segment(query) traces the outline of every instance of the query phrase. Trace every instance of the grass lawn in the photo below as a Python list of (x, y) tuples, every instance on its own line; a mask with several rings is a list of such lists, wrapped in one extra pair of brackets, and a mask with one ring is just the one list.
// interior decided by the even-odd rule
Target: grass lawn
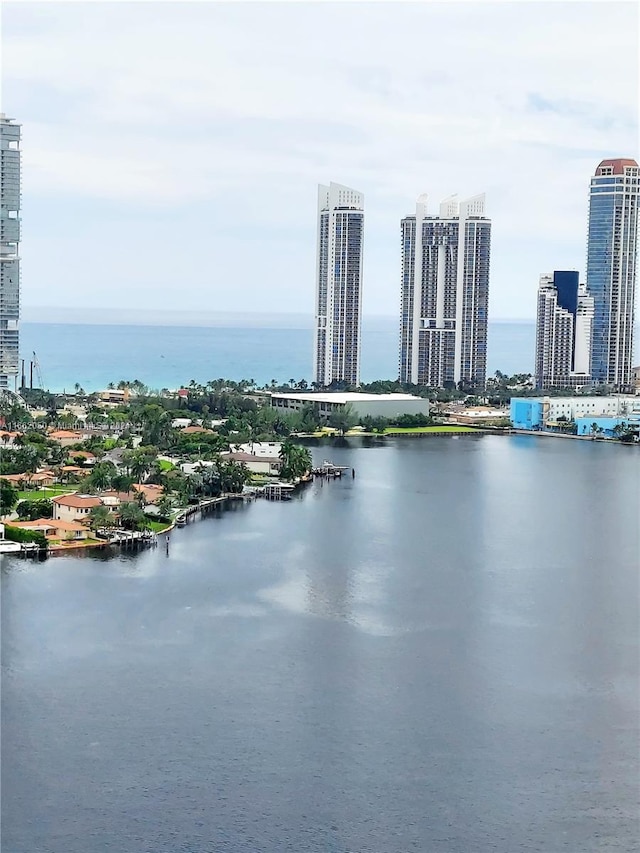
[(175, 468), (174, 464), (167, 460), (162, 460), (158, 459), (157, 462), (159, 468), (162, 472), (172, 470)]
[(166, 521), (161, 522), (157, 521), (148, 520), (149, 528), (152, 532), (157, 533), (162, 531), (169, 527), (170, 523)]
[(477, 432), (474, 428), (463, 426), (441, 425), (435, 426), (409, 427), (386, 427), (383, 434), (403, 434), (444, 433)]
[(62, 494), (67, 494), (74, 491), (74, 486), (68, 487), (40, 489), (26, 490), (22, 490), (18, 492), (18, 500), (37, 500), (50, 499)]

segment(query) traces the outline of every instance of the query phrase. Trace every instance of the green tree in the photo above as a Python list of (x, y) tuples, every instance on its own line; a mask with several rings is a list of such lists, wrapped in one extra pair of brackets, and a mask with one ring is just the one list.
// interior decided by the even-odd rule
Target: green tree
[(120, 473), (116, 473), (111, 479), (111, 487), (115, 490), (121, 492), (126, 492), (130, 491), (134, 481), (132, 477), (126, 474)]
[(95, 464), (88, 478), (92, 486), (98, 490), (103, 490), (109, 488), (112, 484), (112, 478), (116, 475), (117, 470), (114, 464), (110, 461), (100, 462)]
[(279, 455), (282, 464), (281, 471), (281, 477), (287, 480), (293, 480), (298, 479), (306, 474), (310, 471), (312, 463), (310, 451), (306, 448), (288, 440), (282, 443)]
[(328, 421), (328, 425), (337, 430), (342, 436), (350, 429), (356, 425), (358, 421), (350, 405), (346, 405), (335, 410), (330, 415)]
[(157, 508), (161, 516), (168, 519), (171, 515), (173, 507), (173, 503), (171, 499), (168, 495), (163, 495), (156, 503)]
[(94, 532), (100, 529), (110, 528), (114, 526), (114, 520), (113, 515), (106, 506), (101, 505), (91, 508), (89, 515), (89, 526)]
[(130, 530), (143, 530), (149, 528), (149, 522), (139, 504), (135, 502), (125, 502), (120, 505), (119, 510), (120, 522), (123, 528)]
[(5, 515), (11, 512), (18, 498), (18, 491), (11, 483), (11, 482), (4, 479), (0, 479), (0, 514)]
[(51, 501), (47, 499), (41, 500), (22, 500), (17, 504), (16, 511), (20, 520), (26, 520), (31, 521), (43, 518), (52, 518), (53, 514), (53, 506)]

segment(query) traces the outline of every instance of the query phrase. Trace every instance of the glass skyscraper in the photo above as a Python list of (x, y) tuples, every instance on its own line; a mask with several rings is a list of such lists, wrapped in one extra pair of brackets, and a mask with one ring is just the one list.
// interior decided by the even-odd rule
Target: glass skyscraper
[(324, 387), (335, 384), (359, 385), (360, 367), (364, 217), (364, 194), (332, 182), (329, 186), (318, 185), (318, 216), (314, 361), (314, 382)]
[(19, 330), (20, 263), (19, 254), (20, 228), (20, 142), (21, 126), (0, 112), (0, 385), (0, 390), (14, 390), (19, 366)]
[(427, 215), (427, 195), (418, 197), (415, 216), (405, 217), (401, 222), (401, 307), (399, 381), (432, 387), (485, 388), (486, 366), (491, 222), (484, 216), (485, 196), (480, 195), (458, 203), (455, 196), (441, 202), (439, 216)]
[(620, 390), (627, 389), (631, 383), (638, 218), (638, 196), (640, 188), (640, 171), (635, 159), (607, 159), (600, 163), (591, 179), (589, 213), (587, 259), (587, 288), (594, 301), (594, 312), (592, 358), (592, 374), (594, 381), (612, 385)]
[(541, 276), (538, 290), (536, 336), (535, 379), (537, 389), (544, 389), (578, 387), (589, 385), (591, 381), (590, 363), (593, 317), (593, 300), (588, 294), (584, 286), (579, 284), (579, 275), (577, 271), (556, 271)]

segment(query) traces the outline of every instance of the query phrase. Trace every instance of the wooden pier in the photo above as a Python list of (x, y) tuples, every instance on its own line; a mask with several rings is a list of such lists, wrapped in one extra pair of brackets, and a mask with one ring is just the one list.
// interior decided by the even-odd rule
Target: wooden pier
[(344, 466), (338, 466), (326, 460), (322, 464), (322, 465), (312, 469), (312, 474), (314, 477), (337, 478), (341, 477), (346, 472), (352, 470), (348, 467)]

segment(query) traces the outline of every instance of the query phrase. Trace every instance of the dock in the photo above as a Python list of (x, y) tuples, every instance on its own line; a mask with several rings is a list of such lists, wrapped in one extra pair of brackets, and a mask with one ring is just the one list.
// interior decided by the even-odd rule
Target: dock
[(321, 466), (313, 468), (311, 472), (314, 477), (338, 478), (342, 476), (344, 472), (351, 470), (348, 466), (338, 466), (331, 462), (324, 460)]

